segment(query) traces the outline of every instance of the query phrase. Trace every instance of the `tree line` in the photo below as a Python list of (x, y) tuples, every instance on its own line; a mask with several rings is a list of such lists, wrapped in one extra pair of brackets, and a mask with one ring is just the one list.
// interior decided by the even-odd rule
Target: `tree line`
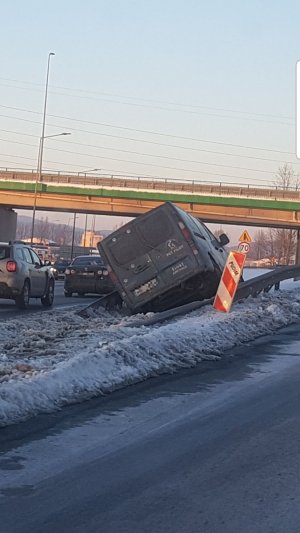
[[(298, 230), (294, 229), (269, 228), (265, 229), (259, 229), (254, 236), (254, 241), (251, 245), (251, 250), (248, 257), (257, 260), (267, 258), (271, 263), (276, 264), (287, 265), (295, 262), (297, 239), (297, 234)], [(280, 167), (275, 177), (275, 184), (278, 189), (285, 190), (300, 190), (300, 181), (299, 174), (296, 174), (292, 166), (285, 164)]]
[[(72, 240), (73, 227), (69, 225), (50, 222), (47, 216), (44, 218), (36, 219), (34, 227), (34, 238), (35, 238), (42, 242), (50, 241), (62, 246), (71, 244)], [(31, 238), (31, 229), (32, 231), (31, 221), (26, 222), (18, 222), (16, 235), (16, 239), (23, 240)], [(74, 245), (80, 245), (81, 237), (83, 233), (82, 229), (75, 229), (74, 240)]]

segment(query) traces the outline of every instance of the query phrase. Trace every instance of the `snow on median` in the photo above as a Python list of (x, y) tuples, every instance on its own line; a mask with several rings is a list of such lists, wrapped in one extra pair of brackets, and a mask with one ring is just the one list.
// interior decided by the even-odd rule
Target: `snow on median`
[(300, 288), (292, 291), (282, 291), (262, 295), (256, 299), (249, 299), (244, 303), (234, 305), (229, 315), (218, 313), (210, 307), (203, 308), (169, 323), (148, 327), (130, 327), (131, 318), (113, 317), (102, 310), (99, 315), (86, 320), (69, 311), (58, 311), (25, 316), (20, 320), (11, 320), (0, 323), (0, 427), (23, 420), (40, 413), (54, 411), (66, 405), (106, 393), (162, 373), (172, 373), (183, 367), (191, 367), (204, 360), (220, 358), (225, 350), (275, 331), (281, 327), (298, 321), (300, 316)]

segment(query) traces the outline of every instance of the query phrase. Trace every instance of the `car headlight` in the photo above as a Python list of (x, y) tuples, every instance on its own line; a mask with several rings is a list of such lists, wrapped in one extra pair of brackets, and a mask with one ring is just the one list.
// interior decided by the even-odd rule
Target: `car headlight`
[(103, 271), (102, 270), (98, 270), (97, 274), (98, 272), (98, 275), (102, 275), (103, 273)]
[(108, 276), (108, 271), (107, 270), (103, 270), (103, 274), (104, 276)]
[(70, 269), (68, 267), (65, 271), (65, 275), (66, 273), (67, 275), (71, 273)]

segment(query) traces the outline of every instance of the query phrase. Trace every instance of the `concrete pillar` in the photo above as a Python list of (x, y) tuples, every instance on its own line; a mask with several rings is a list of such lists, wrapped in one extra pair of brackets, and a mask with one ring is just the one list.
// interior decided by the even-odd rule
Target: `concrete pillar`
[(14, 240), (16, 237), (17, 215), (13, 210), (8, 208), (0, 207), (0, 242), (6, 242), (10, 240)]
[(300, 230), (297, 230), (297, 234), (296, 249), (295, 264), (300, 264)]
[[(295, 259), (295, 265), (299, 265), (300, 263), (300, 230), (297, 230), (296, 250)], [(299, 281), (300, 278), (295, 276), (294, 281)]]

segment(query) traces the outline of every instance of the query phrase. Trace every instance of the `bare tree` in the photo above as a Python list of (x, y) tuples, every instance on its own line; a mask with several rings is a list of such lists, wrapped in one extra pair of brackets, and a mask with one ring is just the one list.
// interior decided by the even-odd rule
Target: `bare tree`
[(34, 233), (34, 237), (38, 239), (41, 242), (51, 239), (50, 238), (51, 233), (50, 224), (47, 216), (46, 218), (37, 219), (35, 223)]
[(29, 223), (23, 222), (17, 224), (16, 238), (20, 240), (26, 239), (29, 238), (31, 229), (31, 225)]
[(53, 224), (52, 239), (54, 241), (58, 244), (62, 245), (66, 245), (71, 243), (72, 237), (72, 228), (66, 224)]
[(251, 246), (251, 255), (254, 259), (259, 260), (268, 257), (269, 251), (269, 245), (267, 235), (265, 230), (261, 229), (259, 229), (254, 235), (253, 243)]
[(292, 263), (296, 248), (296, 230), (290, 229), (273, 228), (269, 230), (269, 240), (271, 247), (271, 252), (272, 256), (276, 258), (276, 262), (279, 264), (287, 265)]
[[(287, 265), (291, 263), (296, 249), (297, 230), (291, 229), (282, 229), (272, 229), (269, 231), (270, 241), (272, 241), (274, 245), (274, 254), (278, 263)], [(286, 163), (279, 167), (277, 174), (275, 176), (275, 183), (278, 188), (284, 190), (300, 190), (300, 179), (299, 174), (296, 173), (291, 165)]]
[(300, 179), (299, 174), (296, 173), (291, 165), (284, 163), (278, 170), (275, 176), (275, 184), (279, 189), (288, 190), (290, 189), (295, 190), (299, 190), (300, 186)]

